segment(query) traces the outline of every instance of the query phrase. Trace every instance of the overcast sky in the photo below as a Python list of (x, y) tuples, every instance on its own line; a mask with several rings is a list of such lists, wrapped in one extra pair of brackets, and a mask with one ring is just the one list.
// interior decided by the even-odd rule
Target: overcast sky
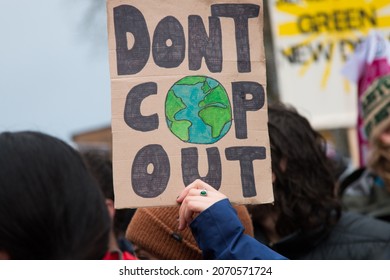
[(104, 127), (110, 123), (110, 84), (108, 60), (105, 7), (95, 12), (95, 18), (89, 19), (90, 1), (84, 0), (39, 0), (35, 1), (25, 0), (18, 1), (2, 1), (0, 24), (0, 131), (38, 130), (58, 137), (70, 143), (73, 134), (92, 129)]

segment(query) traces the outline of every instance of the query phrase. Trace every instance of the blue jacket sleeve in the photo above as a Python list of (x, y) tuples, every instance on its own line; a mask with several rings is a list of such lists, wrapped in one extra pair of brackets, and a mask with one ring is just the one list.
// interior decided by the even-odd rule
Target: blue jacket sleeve
[(193, 221), (190, 226), (197, 242), (203, 253), (203, 259), (235, 260), (264, 260), (287, 259), (250, 236), (245, 234), (243, 226), (240, 221), (235, 210), (231, 205), (227, 198), (216, 203), (198, 215)]

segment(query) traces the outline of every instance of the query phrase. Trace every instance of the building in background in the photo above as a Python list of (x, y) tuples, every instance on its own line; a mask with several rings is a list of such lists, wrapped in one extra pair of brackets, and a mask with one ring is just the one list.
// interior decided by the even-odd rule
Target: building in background
[(108, 152), (112, 155), (112, 139), (111, 126), (108, 125), (97, 129), (92, 129), (83, 131), (72, 135), (72, 140), (75, 144), (77, 149), (82, 152), (85, 152), (91, 150), (97, 150), (101, 151)]

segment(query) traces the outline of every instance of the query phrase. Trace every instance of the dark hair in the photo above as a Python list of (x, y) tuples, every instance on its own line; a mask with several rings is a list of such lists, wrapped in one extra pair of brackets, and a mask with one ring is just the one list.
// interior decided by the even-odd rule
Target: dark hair
[[(89, 150), (82, 153), (84, 159), (88, 168), (93, 176), (97, 181), (106, 199), (115, 200), (113, 181), (113, 177), (112, 162), (111, 158), (110, 153), (106, 151), (94, 150)], [(124, 235), (129, 224), (135, 212), (135, 209), (116, 209), (113, 224), (114, 232), (117, 238)]]
[(272, 170), (275, 175), (274, 187), (274, 205), (261, 205), (250, 208), (254, 219), (268, 215), (267, 211), (276, 212), (276, 229), (281, 238), (298, 230), (308, 231), (322, 227), (330, 228), (339, 220), (341, 207), (335, 191), (336, 183), (331, 163), (326, 154), (326, 147), (325, 140), (318, 132), (313, 129), (307, 119), (301, 115), (293, 108), (279, 103), (269, 105), (268, 112), (268, 124), (270, 139), (272, 166)]
[(5, 251), (11, 259), (102, 259), (108, 248), (108, 240), (110, 225), (110, 218), (102, 195), (95, 182), (87, 170), (79, 153), (66, 143), (54, 137), (38, 132), (25, 131), (21, 132), (5, 132), (0, 134), (0, 251)]
[(98, 150), (89, 150), (81, 153), (87, 167), (93, 176), (96, 180), (105, 198), (114, 201), (113, 177), (112, 166), (112, 162), (107, 152)]

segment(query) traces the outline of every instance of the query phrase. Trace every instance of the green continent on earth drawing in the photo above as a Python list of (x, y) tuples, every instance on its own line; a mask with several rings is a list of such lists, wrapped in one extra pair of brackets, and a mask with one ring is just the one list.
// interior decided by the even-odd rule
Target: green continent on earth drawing
[(199, 144), (209, 144), (217, 142), (220, 139), (229, 131), (232, 121), (231, 107), (227, 93), (221, 84), (217, 81), (211, 78), (203, 76), (187, 76), (175, 83), (168, 92), (165, 104), (166, 121), (171, 132), (180, 139), (185, 142)]

